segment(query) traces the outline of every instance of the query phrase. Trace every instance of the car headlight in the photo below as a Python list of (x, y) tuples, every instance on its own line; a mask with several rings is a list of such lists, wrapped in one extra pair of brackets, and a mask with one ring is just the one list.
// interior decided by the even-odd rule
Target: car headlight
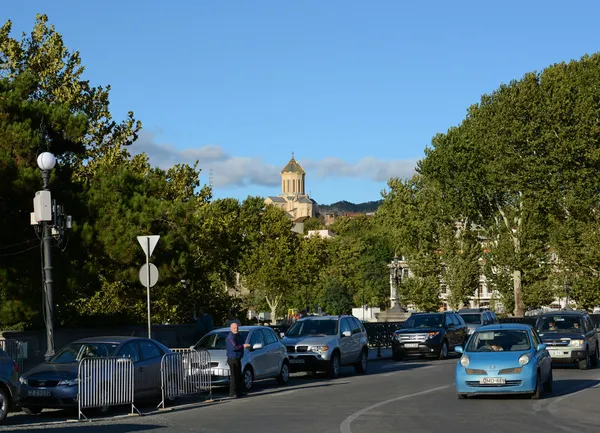
[(311, 349), (311, 351), (320, 352), (327, 352), (328, 348), (328, 346), (312, 346)]
[(78, 380), (76, 377), (75, 379), (61, 380), (58, 384), (58, 386), (74, 386), (78, 385)]
[(429, 332), (429, 334), (428, 338), (431, 339), (438, 335), (439, 335), (439, 331), (435, 331), (437, 332)]
[(19, 381), (21, 384), (26, 385), (28, 384), (27, 379), (23, 378), (25, 377), (21, 377), (20, 376)]
[(569, 345), (572, 347), (579, 347), (583, 346), (584, 340), (578, 339), (572, 339)]
[(519, 357), (518, 361), (521, 366), (523, 366), (529, 363), (530, 359), (529, 355), (527, 354), (523, 354), (523, 355)]
[(469, 357), (467, 355), (463, 355), (460, 359), (460, 362), (461, 366), (465, 367), (465, 368), (469, 366), (470, 361)]

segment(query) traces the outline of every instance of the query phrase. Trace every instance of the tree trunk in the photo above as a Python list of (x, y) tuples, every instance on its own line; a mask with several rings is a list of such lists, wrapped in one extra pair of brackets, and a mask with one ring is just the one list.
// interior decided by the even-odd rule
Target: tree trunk
[(280, 296), (276, 296), (273, 300), (269, 299), (266, 295), (265, 299), (271, 310), (271, 322), (274, 326), (276, 323), (276, 313), (279, 302), (282, 297), (281, 294)]
[(523, 317), (525, 308), (523, 301), (522, 292), (522, 276), (520, 270), (514, 270), (513, 273), (514, 295), (514, 299), (515, 305), (513, 313), (515, 317)]

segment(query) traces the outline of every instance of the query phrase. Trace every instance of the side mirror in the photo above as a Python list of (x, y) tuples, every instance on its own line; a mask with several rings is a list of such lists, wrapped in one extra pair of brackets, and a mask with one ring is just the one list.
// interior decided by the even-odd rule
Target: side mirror
[(342, 333), (342, 337), (350, 337), (352, 335), (351, 331), (345, 331)]
[(459, 354), (463, 354), (464, 352), (464, 350), (462, 346), (456, 346), (454, 350), (455, 350), (455, 352)]
[(252, 350), (258, 350), (263, 348), (263, 345), (259, 343), (257, 343), (252, 346)]
[(195, 346), (193, 345), (188, 348), (190, 349), (195, 349)]
[(448, 329), (454, 329), (455, 326), (454, 323), (452, 323), (448, 325), (447, 328)]
[(279, 335), (281, 339), (283, 339), (285, 335), (285, 333), (284, 332), (280, 332)]
[(546, 349), (547, 345), (543, 343), (537, 345), (537, 351), (542, 351)]

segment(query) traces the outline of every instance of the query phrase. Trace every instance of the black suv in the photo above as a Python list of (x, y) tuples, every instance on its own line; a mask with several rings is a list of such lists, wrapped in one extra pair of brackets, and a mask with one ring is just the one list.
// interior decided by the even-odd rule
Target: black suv
[(393, 359), (400, 360), (405, 355), (435, 356), (439, 359), (445, 359), (450, 351), (459, 346), (464, 346), (468, 338), (468, 328), (463, 319), (456, 312), (441, 312), (439, 313), (414, 313), (405, 321), (400, 329), (395, 331), (392, 346)]
[(555, 311), (546, 313), (539, 317), (535, 325), (542, 340), (546, 344), (553, 363), (578, 363), (580, 369), (588, 369), (598, 364), (599, 350), (598, 336), (593, 322), (589, 314), (584, 311)]

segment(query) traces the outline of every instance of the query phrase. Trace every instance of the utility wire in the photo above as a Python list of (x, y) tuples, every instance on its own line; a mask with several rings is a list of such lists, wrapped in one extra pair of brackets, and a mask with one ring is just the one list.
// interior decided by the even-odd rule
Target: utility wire
[(38, 238), (34, 238), (26, 241), (24, 241), (10, 245), (5, 246), (1, 246), (0, 249), (1, 250), (9, 249), (10, 248), (24, 244), (29, 243), (33, 241), (38, 240)]
[(18, 252), (5, 254), (0, 255), (0, 257), (4, 257), (15, 256), (29, 251), (34, 249), (38, 247), (37, 245), (34, 246), (29, 248)]

